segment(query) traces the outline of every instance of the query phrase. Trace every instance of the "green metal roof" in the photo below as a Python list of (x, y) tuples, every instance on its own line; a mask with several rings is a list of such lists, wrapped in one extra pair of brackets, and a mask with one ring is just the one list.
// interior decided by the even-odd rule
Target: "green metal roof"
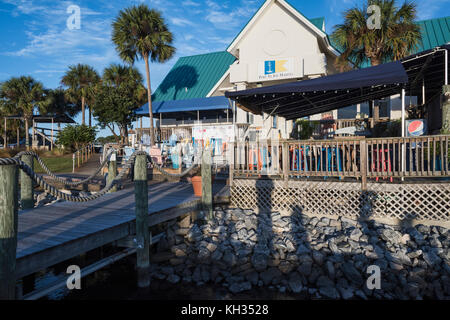
[(318, 28), (323, 31), (325, 31), (324, 29), (324, 25), (325, 19), (324, 17), (321, 17), (317, 18), (313, 18), (308, 20), (312, 23)]
[(416, 22), (421, 28), (422, 39), (415, 53), (431, 49), (437, 46), (439, 46), (450, 42), (450, 16), (446, 17), (426, 20)]
[(178, 58), (179, 59), (164, 79), (152, 96), (152, 101), (161, 101), (189, 99), (206, 97), (206, 96), (225, 73), (236, 58), (226, 51)]

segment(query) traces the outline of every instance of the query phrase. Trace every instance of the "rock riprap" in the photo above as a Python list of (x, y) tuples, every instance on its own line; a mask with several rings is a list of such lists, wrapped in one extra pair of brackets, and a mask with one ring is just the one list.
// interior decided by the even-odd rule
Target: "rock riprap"
[[(202, 285), (208, 283), (221, 284), (233, 293), (248, 291), (263, 286), (282, 292), (290, 292), (314, 299), (450, 299), (450, 230), (435, 226), (391, 226), (372, 221), (358, 221), (345, 218), (338, 219), (310, 217), (298, 213), (260, 212), (231, 208), (214, 208), (215, 221), (202, 221), (192, 222), (189, 217), (167, 223), (165, 235), (151, 254), (151, 275), (156, 279), (164, 279), (175, 284), (181, 281)], [(368, 266), (379, 266), (381, 289), (368, 289), (367, 281), (373, 274), (368, 272)]]

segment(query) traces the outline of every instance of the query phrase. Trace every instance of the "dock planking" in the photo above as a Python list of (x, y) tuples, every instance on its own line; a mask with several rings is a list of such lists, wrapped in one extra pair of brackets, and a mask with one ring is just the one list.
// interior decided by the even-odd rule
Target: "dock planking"
[[(134, 187), (105, 195), (96, 200), (88, 202), (60, 202), (47, 206), (19, 212), (18, 239), (16, 269), (16, 278), (19, 279), (25, 276), (74, 257), (80, 254), (126, 237), (135, 233), (135, 200)], [(173, 219), (180, 215), (200, 209), (201, 198), (194, 196), (191, 184), (165, 182), (149, 185), (148, 191), (149, 207), (149, 226)], [(223, 184), (215, 184), (213, 190), (217, 202), (226, 201), (228, 194), (228, 188)]]

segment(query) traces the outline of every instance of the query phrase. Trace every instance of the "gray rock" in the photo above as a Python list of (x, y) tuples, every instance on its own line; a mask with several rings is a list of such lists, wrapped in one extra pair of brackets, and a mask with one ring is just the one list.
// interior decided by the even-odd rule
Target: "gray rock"
[(315, 262), (320, 266), (322, 266), (324, 262), (325, 258), (325, 255), (320, 252), (316, 251), (314, 251), (313, 254), (313, 258), (314, 262)]
[(394, 243), (398, 243), (399, 242), (401, 238), (401, 234), (398, 232), (394, 230), (388, 229), (381, 229), (380, 234), (380, 236), (383, 240)]
[(288, 285), (290, 289), (293, 293), (300, 293), (302, 290), (303, 288), (301, 275), (296, 272), (292, 273), (291, 273), (289, 277)]
[(363, 278), (361, 274), (354, 266), (351, 262), (345, 262), (341, 267), (341, 269), (348, 281), (352, 282), (353, 283), (359, 287), (360, 286), (364, 283), (364, 282)]
[(181, 228), (189, 228), (191, 222), (190, 217), (190, 215), (188, 215), (180, 221), (178, 222), (178, 226)]
[(335, 270), (334, 265), (331, 261), (327, 261), (326, 263), (326, 267), (328, 274), (328, 275), (330, 278), (331, 279), (335, 279)]
[(427, 252), (424, 252), (423, 254), (423, 258), (427, 264), (431, 267), (433, 267), (440, 264), (442, 261), (442, 259), (433, 252), (431, 251)]
[(359, 228), (355, 228), (354, 231), (353, 229), (349, 236), (353, 241), (359, 241), (360, 237), (364, 234), (362, 232)]
[(281, 261), (278, 266), (279, 270), (284, 274), (288, 274), (294, 269), (294, 265), (291, 263), (287, 261)]
[(260, 279), (263, 281), (264, 285), (268, 285), (274, 282), (275, 279), (281, 277), (281, 272), (276, 268), (270, 268), (260, 273)]
[(268, 255), (261, 253), (256, 252), (256, 253), (252, 255), (251, 262), (256, 271), (260, 272), (266, 269), (267, 267), (268, 259)]
[(233, 293), (237, 293), (245, 291), (251, 290), (252, 285), (251, 284), (251, 283), (247, 281), (248, 282), (237, 283), (233, 283), (229, 286), (229, 290)]
[(236, 265), (237, 261), (236, 257), (232, 251), (230, 250), (226, 250), (223, 256), (223, 260), (227, 265), (232, 267)]
[(179, 282), (180, 281), (180, 277), (179, 276), (175, 274), (172, 274), (167, 277), (167, 281), (168, 281), (173, 284), (175, 284)]
[(253, 271), (253, 272), (246, 274), (245, 278), (251, 283), (251, 284), (256, 286), (258, 282), (259, 278), (259, 274), (257, 272)]
[(422, 255), (423, 251), (422, 253), (422, 250), (418, 250), (411, 252), (407, 254), (408, 257), (412, 259), (417, 258)]

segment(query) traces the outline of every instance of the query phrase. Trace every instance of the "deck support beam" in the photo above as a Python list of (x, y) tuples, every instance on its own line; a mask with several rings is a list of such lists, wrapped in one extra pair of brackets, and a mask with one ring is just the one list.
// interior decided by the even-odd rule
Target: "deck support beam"
[[(33, 181), (25, 172), (21, 171), (20, 174), (20, 187), (21, 205), (22, 209), (30, 209), (34, 208), (34, 194)], [(21, 158), (22, 161), (34, 170), (34, 157), (31, 155), (23, 155)]]
[(149, 271), (150, 263), (150, 252), (149, 254), (150, 238), (148, 220), (148, 197), (147, 164), (147, 160), (146, 155), (138, 155), (135, 160), (134, 169), (135, 198), (136, 208), (136, 233), (137, 255), (137, 280), (139, 288), (148, 288), (150, 285), (150, 275)]
[(0, 168), (0, 300), (11, 300), (15, 299), (15, 292), (16, 280), (15, 276), (16, 262), (17, 239), (18, 225), (18, 169), (16, 165), (2, 165)]
[(203, 151), (202, 158), (201, 172), (202, 182), (202, 207), (206, 214), (207, 219), (210, 220), (214, 219), (213, 212), (212, 189), (212, 174), (211, 170), (212, 156), (212, 148), (208, 147)]

